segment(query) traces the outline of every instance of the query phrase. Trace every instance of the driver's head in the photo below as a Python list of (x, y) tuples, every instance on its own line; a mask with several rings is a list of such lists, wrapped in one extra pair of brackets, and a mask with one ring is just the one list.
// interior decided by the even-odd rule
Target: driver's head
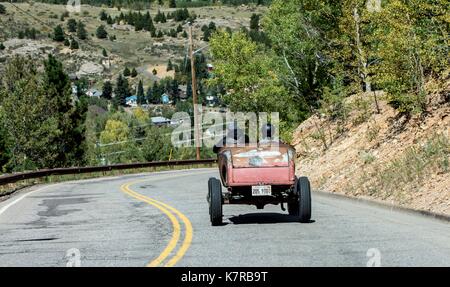
[(267, 140), (273, 139), (272, 138), (275, 132), (275, 129), (272, 124), (268, 123), (268, 124), (263, 125), (261, 131), (261, 135), (262, 139)]
[(234, 122), (228, 124), (227, 131), (227, 137), (237, 140), (239, 136), (238, 130), (238, 126), (236, 121), (232, 121)]

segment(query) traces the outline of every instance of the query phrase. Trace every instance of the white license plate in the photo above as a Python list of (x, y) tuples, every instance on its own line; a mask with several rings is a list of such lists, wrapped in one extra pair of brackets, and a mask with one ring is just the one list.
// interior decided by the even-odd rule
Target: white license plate
[(266, 185), (262, 186), (252, 186), (252, 196), (270, 196), (272, 195), (271, 190), (271, 186), (269, 185)]

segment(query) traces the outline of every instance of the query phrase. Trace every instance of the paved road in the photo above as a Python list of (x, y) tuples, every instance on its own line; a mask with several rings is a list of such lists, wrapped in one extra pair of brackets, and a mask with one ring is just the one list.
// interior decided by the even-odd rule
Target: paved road
[(380, 262), (382, 266), (450, 266), (450, 223), (407, 213), (389, 210), (349, 200), (313, 194), (313, 222), (306, 224), (297, 223), (277, 206), (270, 206), (261, 212), (250, 206), (224, 206), (225, 226), (210, 227), (206, 200), (207, 178), (218, 175), (215, 169), (202, 169), (87, 180), (36, 187), (28, 191), (21, 192), (0, 204), (0, 266), (64, 266), (68, 264), (86, 266), (314, 266), (366, 266), (367, 262)]

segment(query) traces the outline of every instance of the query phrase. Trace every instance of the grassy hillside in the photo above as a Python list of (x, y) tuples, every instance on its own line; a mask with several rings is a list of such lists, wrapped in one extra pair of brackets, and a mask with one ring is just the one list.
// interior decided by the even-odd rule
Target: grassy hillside
[(298, 154), (298, 173), (311, 177), (314, 188), (327, 192), (338, 193), (384, 201), (421, 210), (425, 210), (450, 215), (450, 195), (449, 191), (450, 181), (450, 106), (441, 95), (448, 93), (449, 85), (445, 87), (436, 87), (442, 92), (429, 95), (430, 105), (425, 114), (407, 119), (386, 103), (383, 93), (378, 93), (380, 113), (376, 112), (372, 93), (355, 95), (349, 98), (346, 104), (350, 111), (345, 123), (332, 120), (316, 115), (301, 124), (294, 133), (294, 141)]

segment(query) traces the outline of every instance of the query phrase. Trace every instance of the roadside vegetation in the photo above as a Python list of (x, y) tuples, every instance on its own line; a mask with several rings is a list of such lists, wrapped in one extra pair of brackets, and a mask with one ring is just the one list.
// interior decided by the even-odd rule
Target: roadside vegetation
[[(380, 108), (381, 95), (406, 121), (417, 116), (426, 116), (431, 105), (428, 97), (431, 92), (447, 95), (449, 74), (447, 1), (382, 1), (380, 7), (361, 0), (324, 1), (320, 0), (226, 1), (111, 1), (93, 0), (82, 3), (96, 6), (77, 14), (61, 13), (63, 6), (47, 5), (59, 8), (36, 12), (39, 21), (33, 27), (17, 20), (23, 15), (6, 4), (1, 6), (0, 53), (9, 53), (11, 48), (2, 44), (10, 38), (28, 39), (33, 43), (47, 43), (58, 55), (39, 60), (21, 56), (2, 58), (0, 92), (0, 170), (6, 172), (52, 167), (193, 158), (193, 150), (173, 148), (168, 141), (171, 127), (156, 127), (151, 121), (152, 116), (170, 117), (175, 111), (184, 111), (192, 116), (192, 95), (190, 59), (186, 55), (187, 22), (194, 22), (194, 37), (200, 47), (209, 47), (195, 55), (199, 101), (205, 104), (207, 96), (217, 99), (214, 105), (234, 111), (280, 112), (282, 138), (289, 142), (294, 141), (293, 130), (311, 116), (316, 118), (313, 135), (326, 151), (353, 126), (363, 125), (375, 114), (383, 112)], [(88, 57), (89, 71), (95, 68), (103, 72), (93, 75), (72, 77), (83, 62), (77, 62), (78, 57)], [(377, 137), (377, 125), (373, 124), (364, 136), (369, 142)], [(102, 92), (102, 97), (90, 97), (85, 94), (94, 88)], [(130, 96), (136, 96), (136, 107), (131, 108), (127, 102)], [(346, 100), (350, 95), (359, 95), (351, 104)], [(169, 95), (170, 104), (163, 103), (163, 94)], [(185, 87), (185, 99), (179, 93), (181, 86)], [(238, 24), (234, 14), (246, 19)], [(210, 151), (204, 149), (203, 157), (211, 157)], [(230, 15), (223, 15), (217, 7), (225, 9)], [(377, 161), (367, 154), (366, 162)], [(40, 1), (61, 4), (65, 1)], [(7, 17), (15, 24), (7, 26)], [(325, 119), (332, 125), (319, 124)], [(207, 64), (213, 64), (214, 70), (210, 70)], [(32, 9), (24, 5), (30, 14)]]
[(390, 198), (394, 198), (401, 202), (409, 202), (414, 195), (410, 195), (415, 191), (419, 191), (423, 188), (423, 184), (436, 175), (441, 175), (448, 174), (450, 170), (450, 140), (448, 135), (440, 134), (433, 134), (430, 138), (418, 145), (409, 147), (403, 152), (401, 156), (387, 163), (379, 163), (375, 162), (371, 170), (362, 177), (358, 187), (356, 185), (354, 193), (357, 189), (365, 194), (373, 196), (374, 195), (383, 199)]

